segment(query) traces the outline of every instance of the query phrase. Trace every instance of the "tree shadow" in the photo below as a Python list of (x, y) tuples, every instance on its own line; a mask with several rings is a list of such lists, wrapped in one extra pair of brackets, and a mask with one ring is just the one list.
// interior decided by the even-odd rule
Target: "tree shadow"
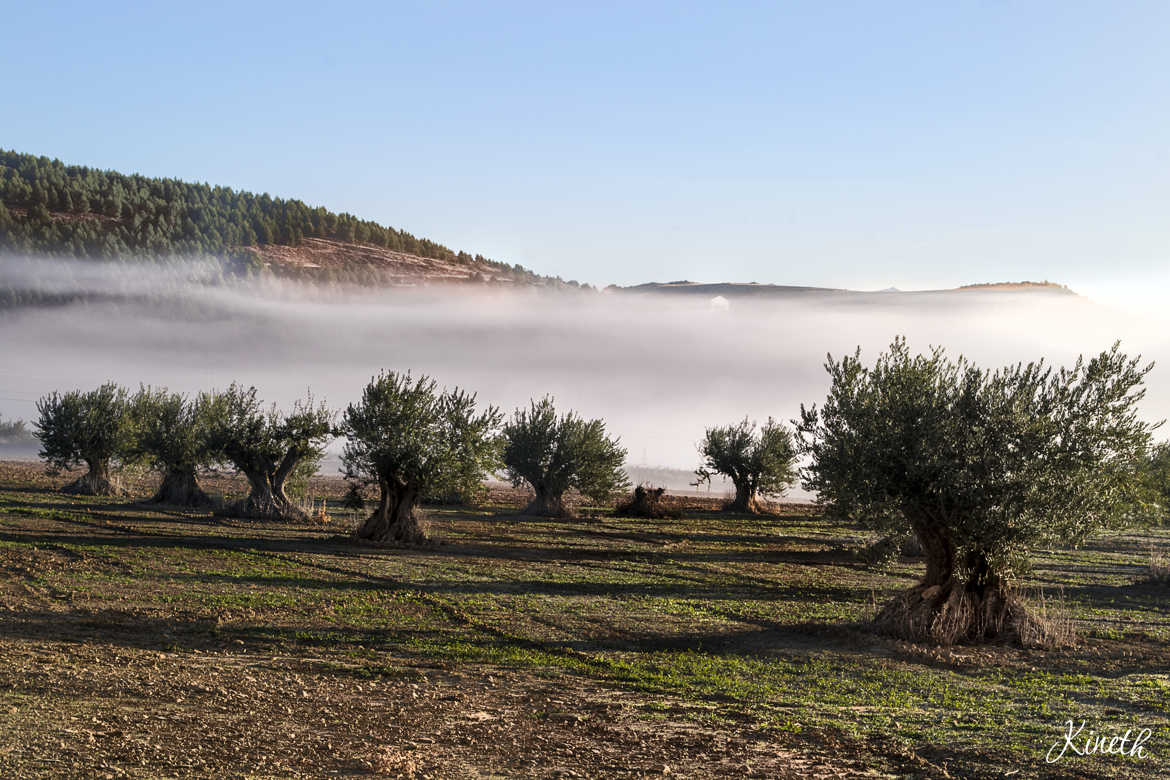
[[(238, 528), (259, 531), (274, 531), (302, 537), (290, 547), (263, 535), (230, 537), (217, 533), (215, 544), (230, 544), (233, 550), (254, 546), (257, 550), (313, 552), (311, 545), (330, 553), (346, 550), (382, 555), (431, 554), (529, 562), (601, 562), (622, 561), (652, 563), (666, 562), (696, 564), (730, 562), (786, 563), (803, 566), (831, 565), (862, 571), (867, 567), (841, 547), (812, 550), (783, 549), (787, 543), (813, 543), (824, 546), (824, 540), (776, 536), (743, 536), (757, 547), (746, 550), (637, 549), (625, 544), (628, 534), (611, 535), (587, 529), (566, 529), (558, 525), (521, 543), (507, 534), (479, 534), (473, 542), (456, 537), (429, 547), (374, 547), (347, 542), (317, 526), (255, 522), (160, 505), (87, 504), (82, 508), (39, 502), (0, 502), (0, 513), (7, 504), (19, 513), (20, 508), (47, 511), (54, 514), (43, 519), (92, 528), (106, 541), (112, 532), (138, 536), (143, 546), (160, 545), (149, 539), (167, 539), (172, 546), (207, 547), (206, 535), (165, 534), (144, 528), (122, 528), (104, 523), (88, 522), (72, 515), (94, 512), (112, 513), (102, 520), (118, 519), (139, 526), (168, 523), (227, 529)], [(612, 545), (567, 546), (565, 541), (574, 537), (616, 543)], [(704, 539), (704, 535), (674, 534), (671, 539)], [(126, 509), (145, 511), (150, 515), (125, 516)]]
[[(1137, 610), (1159, 613), (1165, 616), (1170, 597), (1170, 585), (1137, 580), (1126, 583), (1114, 584), (1094, 584), (1062, 585), (1058, 591), (1067, 600), (1095, 605), (1108, 605), (1109, 609), (1118, 611)], [(1094, 622), (1101, 621), (1104, 617), (1096, 613), (1093, 618)]]

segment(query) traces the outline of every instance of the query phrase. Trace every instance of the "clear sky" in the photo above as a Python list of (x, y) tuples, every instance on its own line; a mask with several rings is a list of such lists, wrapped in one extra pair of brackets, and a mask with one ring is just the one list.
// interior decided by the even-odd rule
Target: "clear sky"
[(4, 75), (0, 146), (98, 167), (196, 180), (303, 199), (549, 274), (601, 284), (689, 278), (877, 288), (948, 286), (968, 282), (1048, 278), (1085, 289), (1170, 287), (1170, 2), (1099, 2), (526, 3), (58, 3), (7, 3), (0, 60)]

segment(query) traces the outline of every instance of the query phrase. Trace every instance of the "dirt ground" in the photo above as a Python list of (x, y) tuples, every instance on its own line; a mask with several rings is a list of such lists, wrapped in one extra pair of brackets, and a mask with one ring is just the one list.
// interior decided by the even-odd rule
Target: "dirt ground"
[[(586, 506), (579, 521), (545, 521), (515, 515), (526, 495), (500, 486), (482, 507), (434, 507), (427, 511), (439, 543), (426, 549), (355, 547), (340, 516), (323, 526), (254, 523), (134, 503), (151, 490), (150, 477), (131, 482), (131, 496), (114, 500), (67, 497), (54, 491), (70, 476), (48, 477), (34, 464), (0, 463), (0, 777), (694, 777), (872, 777), (1159, 776), (1167, 764), (1096, 760), (1046, 767), (1041, 758), (1060, 721), (1070, 713), (1112, 723), (1149, 722), (1163, 741), (1169, 733), (1164, 594), (1145, 587), (1120, 591), (1101, 578), (1137, 571), (1146, 543), (1167, 544), (1163, 537), (1104, 540), (1085, 559), (1063, 558), (1050, 571), (1077, 572), (1082, 584), (1062, 574), (1081, 614), (1084, 643), (1060, 654), (993, 648), (922, 649), (874, 636), (863, 627), (875, 599), (914, 580), (913, 561), (887, 573), (869, 573), (847, 553), (848, 529), (826, 527), (806, 506), (784, 506), (767, 518), (727, 517), (694, 498), (683, 520), (631, 521)], [(317, 480), (309, 488), (316, 501), (341, 495), (337, 480)], [(207, 477), (207, 487), (224, 495), (243, 488), (233, 477)]]
[[(233, 777), (353, 776), (378, 775), (418, 778), (661, 776), (842, 777), (849, 766), (780, 749), (764, 734), (736, 734), (669, 718), (647, 722), (631, 702), (632, 694), (580, 678), (555, 678), (503, 668), (486, 669), (403, 656), (381, 657), (378, 669), (298, 648), (277, 648), (266, 642), (227, 638), (216, 630), (223, 620), (190, 609), (91, 604), (83, 595), (39, 584), (45, 572), (63, 568), (76, 578), (107, 571), (112, 562), (103, 553), (75, 552), (49, 539), (85, 540), (87, 547), (115, 544), (125, 528), (109, 519), (81, 530), (75, 521), (29, 517), (14, 535), (38, 540), (28, 549), (0, 549), (0, 723), (0, 771), (6, 776), (147, 777), (170, 776)], [(32, 506), (66, 477), (46, 477), (35, 464), (0, 464), (0, 486), (17, 486)], [(496, 485), (490, 498), (519, 505), (528, 498), (524, 491)], [(340, 480), (320, 478), (312, 485), (321, 495), (341, 496)], [(243, 488), (235, 477), (205, 479), (210, 489), (229, 492)], [(130, 481), (131, 490), (145, 494), (151, 480)], [(229, 549), (250, 547), (231, 540)]]

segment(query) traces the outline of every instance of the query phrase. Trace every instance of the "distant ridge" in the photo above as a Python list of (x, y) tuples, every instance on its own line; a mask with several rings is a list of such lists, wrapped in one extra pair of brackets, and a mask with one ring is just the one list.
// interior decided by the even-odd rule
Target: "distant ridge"
[(1013, 291), (1018, 290), (1059, 292), (1071, 294), (1076, 294), (1065, 285), (1045, 280), (1040, 282), (1034, 281), (985, 283), (968, 284), (960, 286), (957, 290), (998, 290)]
[(945, 295), (960, 293), (1015, 293), (1022, 292), (1055, 295), (1077, 295), (1066, 286), (1051, 282), (1007, 282), (971, 284), (953, 288), (912, 291), (906, 291), (893, 287), (876, 291), (861, 291), (839, 288), (751, 283), (702, 283), (686, 281), (647, 283), (623, 287), (612, 285), (606, 289), (611, 292), (673, 295), (720, 296), (727, 298), (763, 298), (866, 299), (886, 299), (899, 296), (914, 297)]

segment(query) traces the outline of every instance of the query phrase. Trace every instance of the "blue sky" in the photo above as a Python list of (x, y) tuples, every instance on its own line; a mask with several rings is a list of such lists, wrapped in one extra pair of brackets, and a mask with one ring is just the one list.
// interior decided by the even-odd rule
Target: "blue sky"
[(1165, 285), (1170, 247), (1170, 89), (1170, 5), (1164, 2), (732, 3), (274, 3), (106, 4), (10, 3), (0, 61), (5, 76), (0, 145), (81, 164), (230, 185), (329, 206), (545, 273), (602, 284), (683, 278), (845, 286), (921, 288), (984, 281), (1048, 278), (1090, 291)]

